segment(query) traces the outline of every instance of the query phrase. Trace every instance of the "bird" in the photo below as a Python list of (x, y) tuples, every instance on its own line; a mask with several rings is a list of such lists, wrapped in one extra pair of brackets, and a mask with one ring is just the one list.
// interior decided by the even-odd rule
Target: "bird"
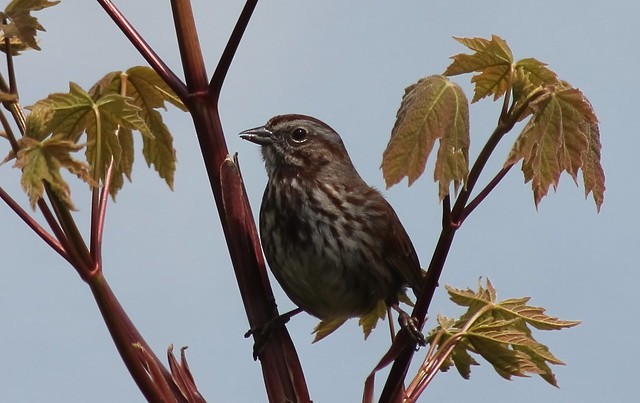
[(272, 117), (267, 124), (240, 132), (240, 137), (260, 146), (268, 178), (261, 205), (259, 217), (260, 237), (266, 260), (274, 276), (292, 302), (298, 306), (292, 313), (304, 311), (324, 321), (343, 322), (348, 319), (367, 315), (382, 301), (387, 309), (391, 308), (398, 312), (400, 324), (423, 346), (424, 338), (417, 327), (417, 322), (399, 307), (399, 296), (409, 287), (417, 296), (420, 292), (425, 274), (421, 268), (416, 250), (394, 210), (379, 191), (365, 182), (357, 172), (339, 134), (328, 125), (317, 118), (299, 114), (286, 114)]

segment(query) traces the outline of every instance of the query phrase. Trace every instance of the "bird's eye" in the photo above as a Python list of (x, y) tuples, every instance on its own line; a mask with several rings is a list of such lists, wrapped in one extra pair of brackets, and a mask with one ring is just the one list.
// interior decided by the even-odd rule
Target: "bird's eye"
[(307, 131), (303, 128), (297, 128), (291, 133), (291, 138), (294, 142), (299, 143), (300, 143), (304, 142), (307, 138)]

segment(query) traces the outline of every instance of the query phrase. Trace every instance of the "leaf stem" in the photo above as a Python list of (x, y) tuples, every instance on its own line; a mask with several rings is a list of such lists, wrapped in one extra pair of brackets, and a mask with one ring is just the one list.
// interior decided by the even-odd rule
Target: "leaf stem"
[(73, 263), (72, 261), (61, 244), (28, 213), (23, 209), (20, 206), (1, 186), (0, 189), (0, 197), (18, 216), (20, 218), (46, 243), (68, 262)]
[[(22, 109), (17, 101), (13, 101), (11, 102), (5, 102), (4, 105), (6, 109), (10, 111), (16, 123), (21, 134), (24, 136), (26, 129), (26, 119), (24, 113)], [(0, 73), (0, 91), (7, 93), (11, 93), (11, 88), (6, 82), (3, 76)], [(16, 96), (18, 95), (16, 92)]]
[(217, 101), (219, 97), (223, 83), (236, 51), (247, 27), (258, 0), (247, 0), (223, 52), (215, 71), (209, 84), (209, 88), (213, 98)]
[(188, 92), (186, 86), (178, 77), (155, 52), (150, 46), (135, 29), (114, 4), (109, 0), (97, 0), (106, 12), (134, 46), (150, 65), (162, 78), (169, 86), (183, 101), (187, 98)]
[[(426, 359), (419, 373), (414, 379), (406, 391), (406, 396), (408, 401), (414, 401), (422, 394), (424, 390), (433, 379), (444, 362), (449, 356), (471, 327), (482, 315), (494, 308), (494, 304), (487, 304), (474, 313), (465, 323), (463, 327), (458, 332), (447, 339), (431, 358), (427, 364)], [(438, 343), (435, 339), (432, 345)]]
[(93, 272), (94, 264), (89, 251), (69, 210), (62, 202), (51, 188), (49, 184), (45, 182), (45, 189), (59, 223), (67, 241), (65, 248), (68, 252), (74, 261), (73, 265), (83, 279), (87, 281), (87, 275)]
[(95, 187), (92, 191), (91, 231), (90, 250), (91, 255), (95, 263), (95, 267), (98, 271), (102, 269), (102, 243), (106, 213), (106, 209), (108, 204), (108, 199), (115, 165), (113, 157), (112, 157), (106, 173), (105, 180), (102, 188)]
[[(429, 362), (425, 362), (424, 366), (420, 370), (420, 374), (415, 378), (406, 391), (406, 400), (414, 403), (437, 374), (439, 369), (449, 356), (463, 336), (458, 334), (449, 338), (440, 349), (437, 350), (437, 351)], [(422, 373), (423, 377), (420, 376)]]
[[(6, 58), (7, 68), (9, 79), (9, 93), (17, 95), (18, 94), (17, 87), (15, 71), (13, 60), (11, 41), (11, 36), (5, 36), (4, 38)], [(7, 25), (7, 18), (3, 18), (3, 24)]]
[(511, 127), (503, 125), (500, 121), (496, 128), (481, 151), (471, 170), (466, 184), (466, 188), (461, 192), (454, 205), (452, 212), (452, 222), (459, 226), (460, 225), (463, 212), (470, 197), (476, 183), (489, 158), (502, 138), (510, 129), (513, 125)]
[(2, 110), (0, 110), (0, 123), (2, 126), (12, 149), (13, 153), (17, 155), (19, 149), (19, 145), (11, 127), (11, 126)]
[(499, 183), (503, 179), (513, 166), (515, 164), (511, 164), (502, 168), (490, 182), (478, 194), (471, 202), (469, 202), (463, 211), (459, 219), (461, 225), (464, 221), (479, 205)]

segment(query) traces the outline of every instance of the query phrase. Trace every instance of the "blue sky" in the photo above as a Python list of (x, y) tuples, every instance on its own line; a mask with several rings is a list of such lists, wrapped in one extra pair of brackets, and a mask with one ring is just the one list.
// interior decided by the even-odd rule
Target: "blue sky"
[[(637, 307), (639, 217), (634, 213), (639, 195), (636, 162), (640, 143), (637, 128), (638, 57), (637, 22), (640, 6), (634, 2), (562, 1), (513, 2), (497, 1), (314, 2), (278, 0), (259, 4), (222, 91), (220, 109), (230, 151), (238, 153), (253, 210), (257, 214), (266, 176), (257, 147), (236, 137), (241, 130), (263, 124), (272, 114), (307, 113), (326, 121), (341, 134), (357, 169), (370, 184), (385, 189), (379, 166), (404, 88), (424, 76), (444, 72), (450, 56), (466, 50), (451, 37), (499, 35), (507, 40), (517, 58), (536, 57), (586, 94), (600, 119), (607, 190), (601, 214), (567, 175), (562, 178), (557, 193), (551, 192), (536, 210), (529, 185), (523, 184), (522, 173), (516, 168), (468, 220), (457, 235), (440, 283), (474, 288), (480, 276), (490, 277), (501, 298), (532, 296), (532, 303), (563, 319), (584, 321), (578, 328), (537, 335), (567, 366), (554, 368), (561, 389), (553, 388), (537, 377), (503, 381), (485, 361), (466, 382), (453, 371), (439, 374), (424, 394), (423, 401), (530, 402), (600, 402), (612, 397), (628, 402), (636, 395)], [(174, 193), (137, 157), (132, 180), (109, 207), (104, 242), (105, 274), (120, 301), (158, 355), (170, 344), (187, 346), (190, 365), (202, 393), (210, 401), (265, 401), (260, 368), (251, 358), (251, 342), (242, 337), (247, 325), (189, 115), (171, 108), (164, 116), (174, 135), (179, 160)], [(115, 350), (90, 293), (72, 269), (33, 234), (4, 206), (0, 206), (0, 270), (0, 342), (4, 347), (0, 378), (0, 402), (135, 402), (143, 400)], [(145, 63), (94, 1), (66, 1), (37, 15), (48, 31), (39, 35), (42, 52), (30, 52), (16, 60), (21, 100), (26, 106), (53, 92), (66, 91), (71, 80), (86, 88), (107, 72)], [(312, 398), (318, 402), (359, 402), (364, 378), (389, 344), (386, 330), (379, 329), (365, 343), (354, 320), (320, 343), (311, 344), (314, 318), (300, 314), (287, 325), (303, 363)], [(426, 267), (439, 234), (440, 208), (430, 160), (425, 176), (408, 189), (405, 182), (384, 192), (405, 225)], [(171, 67), (181, 71), (168, 2), (141, 0), (117, 4)], [(194, 1), (203, 50), (211, 73), (242, 4), (226, 1)], [(486, 100), (471, 106), (472, 160), (495, 126), (499, 105)], [(7, 165), (0, 167), (0, 185), (28, 206), (18, 184), (19, 175)], [(88, 229), (88, 191), (79, 184), (72, 189), (80, 225)], [(441, 287), (432, 305), (430, 316), (460, 314)], [(502, 165), (516, 131), (498, 149), (483, 178), (489, 179)], [(275, 283), (276, 297), (282, 312), (294, 307)], [(469, 77), (454, 78), (471, 96)]]

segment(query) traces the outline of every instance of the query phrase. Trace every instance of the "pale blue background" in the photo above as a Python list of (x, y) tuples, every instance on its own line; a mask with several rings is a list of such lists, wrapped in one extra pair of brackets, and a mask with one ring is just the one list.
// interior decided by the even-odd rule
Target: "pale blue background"
[[(554, 368), (561, 388), (553, 388), (537, 377), (504, 382), (484, 361), (465, 382), (454, 371), (438, 375), (421, 400), (441, 402), (473, 400), (477, 402), (571, 402), (634, 401), (637, 393), (638, 275), (638, 149), (638, 20), (640, 3), (628, 1), (352, 1), (271, 1), (259, 4), (224, 87), (220, 107), (230, 151), (238, 151), (253, 210), (257, 213), (266, 176), (256, 147), (237, 138), (238, 131), (264, 123), (270, 115), (295, 112), (316, 115), (340, 132), (361, 175), (371, 184), (384, 189), (379, 165), (404, 88), (423, 76), (443, 72), (452, 55), (466, 50), (450, 37), (502, 35), (512, 47), (516, 58), (537, 57), (589, 96), (600, 119), (607, 184), (606, 201), (600, 214), (568, 176), (563, 176), (557, 195), (552, 192), (536, 211), (530, 189), (516, 168), (458, 232), (441, 283), (474, 288), (480, 275), (490, 277), (502, 298), (530, 295), (553, 316), (584, 321), (579, 328), (537, 335), (567, 366)], [(175, 136), (179, 162), (174, 193), (137, 158), (133, 186), (127, 186), (109, 208), (104, 247), (105, 274), (126, 309), (156, 352), (161, 356), (169, 343), (188, 346), (189, 363), (202, 393), (211, 402), (265, 402), (260, 366), (251, 359), (251, 342), (242, 337), (247, 325), (189, 115), (171, 109), (164, 117)], [(67, 264), (40, 241), (4, 205), (0, 207), (0, 344), (3, 348), (0, 370), (0, 402), (137, 402), (143, 400), (115, 350), (87, 287)], [(145, 63), (94, 1), (68, 1), (38, 14), (47, 31), (39, 36), (43, 52), (31, 52), (16, 60), (23, 104), (28, 105), (52, 92), (66, 91), (70, 80), (86, 88), (107, 72)], [(320, 344), (310, 344), (315, 319), (300, 314), (288, 326), (301, 358), (312, 396), (315, 402), (360, 402), (363, 379), (389, 344), (386, 330), (377, 331), (364, 343), (354, 320)], [(404, 183), (385, 192), (406, 226), (425, 266), (429, 260), (439, 232), (440, 210), (430, 162), (425, 176), (409, 189)], [(171, 67), (180, 70), (168, 1), (118, 1), (127, 16)], [(241, 7), (242, 1), (194, 1), (202, 44), (211, 73)], [(499, 105), (487, 100), (471, 107), (472, 157), (494, 128)], [(73, 186), (79, 224), (88, 229), (88, 193), (84, 186)], [(0, 184), (23, 202), (17, 173), (7, 165), (0, 167)], [(431, 308), (431, 315), (460, 313), (441, 288)], [(503, 162), (515, 132), (497, 152), (487, 171), (493, 175)], [(292, 307), (277, 285), (273, 285), (283, 311)], [(468, 76), (455, 79), (469, 91)]]

